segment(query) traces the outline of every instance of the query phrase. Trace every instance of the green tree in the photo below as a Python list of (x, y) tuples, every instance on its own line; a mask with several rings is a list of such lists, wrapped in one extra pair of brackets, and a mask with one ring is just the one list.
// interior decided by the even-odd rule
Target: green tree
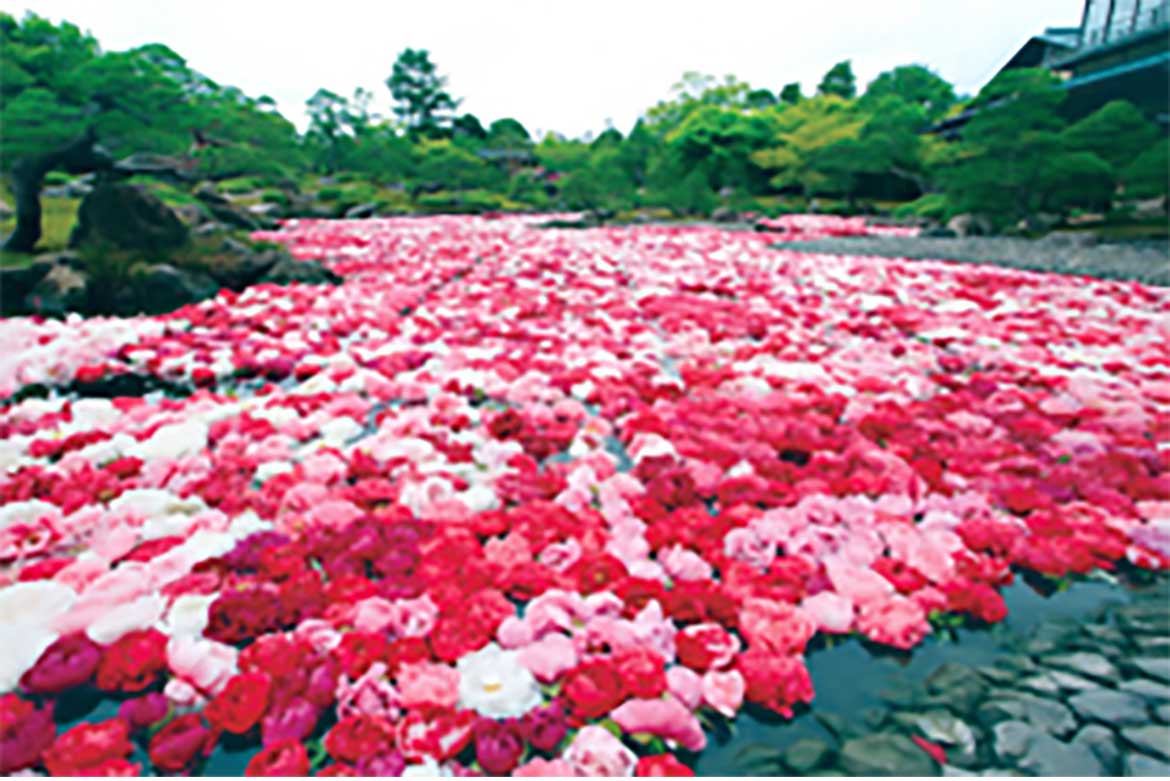
[(701, 170), (706, 176), (710, 187), (717, 190), (727, 186), (755, 190), (762, 188), (767, 182), (767, 175), (751, 158), (752, 153), (766, 147), (772, 139), (777, 128), (777, 116), (774, 112), (744, 111), (712, 105), (705, 105), (690, 113), (665, 139), (688, 169)]
[(305, 134), (305, 142), (318, 171), (329, 174), (336, 172), (339, 168), (347, 146), (352, 143), (351, 110), (347, 99), (329, 90), (323, 88), (317, 90), (306, 102), (306, 112), (309, 118), (309, 124)]
[(907, 102), (921, 107), (927, 120), (934, 121), (942, 117), (957, 102), (952, 84), (922, 65), (903, 65), (879, 74), (868, 86), (864, 97), (868, 100), (876, 100), (890, 96), (895, 96)]
[(460, 147), (445, 139), (423, 141), (416, 147), (417, 161), (416, 177), (419, 183), (430, 189), (460, 190), (487, 187), (497, 182), (500, 176), (495, 169), (474, 153)]
[(598, 208), (615, 210), (632, 206), (636, 185), (623, 167), (619, 150), (609, 147), (600, 149), (591, 155), (588, 164), (569, 174), (560, 186), (560, 195), (565, 204), (571, 209)]
[(783, 86), (778, 96), (780, 104), (792, 105), (801, 101), (803, 98), (800, 82), (792, 82)]
[(1122, 173), (1126, 196), (1137, 198), (1149, 198), (1166, 197), (1168, 193), (1168, 180), (1170, 180), (1170, 140), (1163, 138), (1156, 141), (1127, 166)]
[(1062, 134), (1070, 150), (1092, 153), (1119, 171), (1125, 168), (1153, 143), (1158, 136), (1158, 130), (1133, 104), (1123, 100), (1114, 100), (1068, 127)]
[(963, 130), (962, 139), (955, 149), (949, 166), (939, 173), (949, 201), (959, 210), (986, 214), (1002, 226), (1044, 210), (1060, 211), (1075, 206), (1099, 207), (1110, 166), (1091, 152), (1071, 150), (1062, 131), (1066, 125), (1058, 110), (1065, 96), (1055, 75), (1041, 69), (1018, 69), (1001, 73), (981, 91), (972, 104), (979, 109)]
[(459, 104), (446, 90), (447, 79), (439, 75), (435, 64), (431, 61), (427, 50), (407, 48), (398, 55), (386, 83), (395, 102), (394, 111), (411, 134), (427, 137), (436, 137), (442, 135), (449, 129), (452, 119), (451, 115)]
[(518, 121), (510, 117), (500, 119), (492, 122), (487, 131), (487, 136), (486, 140), (488, 145), (495, 148), (514, 149), (526, 149), (532, 147), (532, 141), (526, 128)]
[(722, 79), (696, 72), (687, 72), (672, 88), (673, 95), (671, 99), (660, 102), (646, 112), (646, 123), (660, 132), (668, 132), (679, 125), (692, 112), (702, 107), (710, 106), (743, 109), (748, 107), (747, 99), (752, 90), (749, 84), (729, 74)]
[(847, 192), (851, 184), (843, 174), (843, 165), (833, 157), (842, 152), (842, 144), (847, 141), (854, 142), (859, 138), (866, 119), (857, 112), (855, 103), (834, 95), (820, 95), (784, 109), (776, 116), (776, 129), (768, 147), (751, 154), (751, 160), (760, 167), (774, 172), (771, 181), (772, 185), (781, 189), (793, 188), (806, 195)]
[(479, 119), (473, 114), (467, 113), (460, 116), (453, 121), (452, 126), (453, 137), (457, 140), (464, 140), (474, 143), (481, 142), (487, 138), (487, 132), (482, 125)]
[(856, 95), (856, 79), (852, 70), (851, 61), (847, 60), (835, 64), (825, 75), (817, 88), (817, 94), (824, 96), (835, 96), (846, 99), (853, 99)]

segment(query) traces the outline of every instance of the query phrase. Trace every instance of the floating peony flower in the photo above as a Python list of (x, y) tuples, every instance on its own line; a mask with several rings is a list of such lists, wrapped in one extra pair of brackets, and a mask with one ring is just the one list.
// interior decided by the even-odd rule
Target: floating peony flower
[(522, 665), (516, 652), (504, 650), (492, 643), (479, 650), (460, 658), (456, 665), (460, 677), (458, 703), (460, 707), (471, 709), (486, 717), (499, 719), (520, 717), (541, 702), (540, 686), (531, 672)]

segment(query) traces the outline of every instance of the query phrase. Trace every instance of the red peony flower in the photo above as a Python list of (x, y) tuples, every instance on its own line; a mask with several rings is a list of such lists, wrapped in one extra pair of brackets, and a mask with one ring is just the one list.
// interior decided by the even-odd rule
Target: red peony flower
[(622, 678), (610, 660), (598, 658), (581, 663), (563, 678), (562, 694), (573, 715), (582, 720), (601, 718), (626, 700), (627, 694)]
[(347, 632), (334, 652), (347, 676), (352, 679), (360, 678), (375, 662), (386, 660), (389, 644), (383, 634), (371, 632)]
[(129, 726), (121, 719), (112, 719), (99, 723), (81, 723), (57, 737), (52, 746), (44, 752), (42, 759), (44, 765), (53, 776), (74, 775), (91, 775), (93, 771), (108, 761), (123, 760), (134, 750), (129, 738)]
[(642, 646), (633, 646), (617, 651), (611, 659), (622, 681), (624, 689), (630, 696), (647, 699), (659, 697), (668, 687), (665, 672), (665, 659), (655, 651)]
[(88, 683), (94, 675), (102, 658), (102, 648), (83, 634), (73, 634), (59, 638), (43, 652), (33, 667), (27, 671), (21, 679), (21, 687), (26, 691), (37, 694), (57, 694)]
[(148, 755), (156, 768), (169, 773), (177, 773), (186, 770), (202, 758), (209, 755), (215, 743), (215, 738), (205, 725), (199, 714), (192, 713), (179, 716), (168, 723), (150, 739), (148, 750)]
[(166, 669), (166, 636), (153, 628), (129, 632), (106, 649), (97, 670), (95, 683), (100, 690), (111, 692), (140, 692), (152, 685)]
[(912, 735), (911, 737), (914, 743), (933, 759), (940, 764), (946, 764), (947, 758), (945, 750), (939, 745), (929, 741), (917, 735)]
[(242, 673), (231, 678), (224, 687), (206, 706), (204, 714), (211, 725), (217, 729), (234, 734), (244, 734), (259, 722), (269, 704), (271, 685), (271, 679), (262, 673)]
[(744, 678), (746, 699), (761, 705), (789, 718), (793, 715), (792, 706), (798, 703), (807, 703), (812, 701), (814, 695), (810, 676), (804, 664), (799, 658), (781, 655), (757, 649), (749, 649), (737, 658), (736, 667)]
[(741, 647), (740, 641), (717, 624), (708, 623), (691, 625), (678, 632), (675, 638), (679, 663), (699, 672), (705, 672), (712, 669), (721, 669), (731, 664)]
[(336, 760), (353, 764), (360, 762), (362, 758), (387, 752), (395, 746), (394, 728), (385, 718), (362, 715), (348, 716), (336, 724), (325, 736), (324, 745), (330, 755)]
[(265, 747), (251, 759), (245, 770), (245, 777), (267, 776), (302, 777), (309, 775), (310, 763), (306, 748), (296, 739), (287, 739)]
[(642, 757), (638, 760), (635, 770), (635, 775), (639, 777), (693, 777), (695, 772), (678, 760), (673, 754), (666, 753), (657, 755)]
[(396, 726), (396, 735), (399, 749), (408, 761), (419, 762), (429, 757), (442, 761), (448, 760), (463, 750), (470, 742), (477, 716), (473, 710), (411, 710)]
[(23, 699), (12, 693), (0, 695), (0, 774), (8, 774), (31, 767), (37, 763), (42, 754), (54, 741), (56, 730), (53, 720), (52, 708), (47, 705), (38, 709), (32, 702)]

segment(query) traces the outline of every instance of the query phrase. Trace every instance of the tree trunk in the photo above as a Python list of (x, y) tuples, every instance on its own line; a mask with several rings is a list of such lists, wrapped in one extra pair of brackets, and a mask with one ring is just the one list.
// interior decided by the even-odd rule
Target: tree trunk
[(16, 227), (5, 243), (3, 249), (13, 252), (32, 253), (42, 234), (41, 224), (42, 212), (39, 196), (46, 171), (36, 164), (39, 158), (27, 158), (16, 162), (11, 173), (11, 180), (16, 212)]
[(113, 161), (105, 152), (96, 146), (96, 132), (90, 127), (86, 132), (67, 144), (44, 154), (21, 159), (13, 165), (10, 177), (12, 182), (17, 216), (15, 229), (5, 242), (3, 249), (14, 252), (31, 253), (42, 235), (40, 193), (45, 175), (56, 168), (62, 168), (72, 174), (77, 174), (110, 169)]

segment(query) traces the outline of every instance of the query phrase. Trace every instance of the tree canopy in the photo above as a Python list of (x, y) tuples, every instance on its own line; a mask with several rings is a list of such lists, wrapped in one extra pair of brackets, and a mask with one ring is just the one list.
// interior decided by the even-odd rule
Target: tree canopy
[(394, 112), (410, 133), (428, 137), (437, 137), (449, 130), (458, 103), (446, 90), (447, 79), (439, 75), (436, 66), (431, 60), (428, 50), (407, 48), (398, 55), (386, 83), (395, 102)]

